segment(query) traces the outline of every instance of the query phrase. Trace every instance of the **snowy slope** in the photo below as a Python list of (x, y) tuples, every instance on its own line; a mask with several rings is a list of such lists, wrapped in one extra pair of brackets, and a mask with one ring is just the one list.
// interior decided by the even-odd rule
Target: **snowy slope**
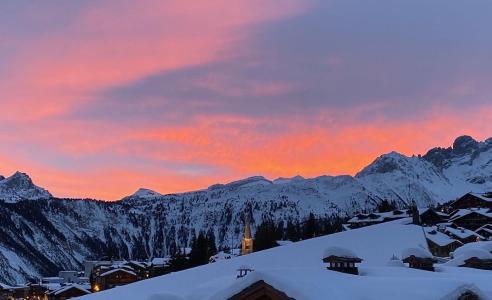
[[(0, 181), (0, 233), (12, 239), (0, 239), (0, 276), (4, 276), (6, 283), (13, 284), (20, 279), (43, 275), (54, 275), (59, 268), (78, 268), (83, 260), (90, 257), (114, 256), (126, 258), (145, 258), (165, 255), (175, 247), (189, 246), (193, 233), (203, 229), (213, 229), (219, 246), (235, 247), (239, 245), (245, 213), (250, 216), (253, 231), (263, 218), (269, 218), (275, 222), (302, 221), (312, 212), (318, 217), (339, 216), (351, 216), (357, 212), (374, 210), (378, 203), (383, 200), (393, 201), (403, 207), (413, 200), (422, 207), (439, 202), (452, 200), (469, 191), (480, 192), (492, 191), (492, 139), (479, 143), (468, 137), (459, 137), (451, 148), (435, 148), (423, 156), (408, 157), (394, 152), (381, 156), (355, 176), (324, 176), (308, 179), (297, 176), (293, 178), (282, 178), (271, 181), (260, 176), (248, 178), (225, 184), (217, 184), (203, 190), (177, 194), (162, 195), (150, 190), (142, 189), (118, 202), (111, 203), (85, 200), (65, 200), (52, 198), (48, 192), (34, 185), (27, 175), (19, 173)], [(12, 251), (18, 256), (10, 259)]]
[[(259, 280), (263, 280), (298, 300), (309, 299), (324, 299), (329, 295), (336, 299), (396, 299), (421, 299), (440, 299), (462, 290), (471, 289), (483, 296), (492, 295), (492, 289), (489, 283), (492, 276), (489, 272), (474, 270), (460, 270), (441, 268), (436, 273), (410, 269), (402, 267), (387, 267), (388, 260), (394, 255), (400, 256), (405, 249), (411, 247), (426, 247), (425, 239), (420, 227), (412, 225), (404, 225), (410, 221), (406, 219), (368, 227), (303, 241), (187, 270), (132, 284), (81, 298), (89, 300), (108, 299), (143, 299), (148, 300), (183, 299), (192, 300), (205, 299), (224, 300)], [(335, 246), (349, 249), (363, 259), (360, 270), (361, 276), (348, 275), (326, 270), (322, 261), (324, 249)], [(256, 270), (244, 278), (236, 279), (237, 268), (244, 265)]]

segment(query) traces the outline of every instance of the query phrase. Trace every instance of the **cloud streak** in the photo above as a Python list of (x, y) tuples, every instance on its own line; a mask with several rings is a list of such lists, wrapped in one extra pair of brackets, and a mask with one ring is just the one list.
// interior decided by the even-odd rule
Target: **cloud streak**
[(492, 40), (487, 32), (491, 25), (491, 3), (480, 1), (464, 6), (460, 1), (404, 1), (382, 0), (372, 4), (357, 0), (311, 1), (236, 1), (233, 6), (229, 1), (146, 1), (88, 1), (28, 3), (9, 3), (0, 15), (0, 172), (7, 174), (18, 169), (31, 173), (36, 181), (56, 195), (117, 199), (143, 186), (163, 192), (171, 192), (202, 188), (214, 183), (259, 174), (270, 177), (299, 175), (353, 174), (381, 153), (396, 150), (406, 154), (421, 153), (436, 145), (447, 146), (458, 135), (469, 134), (485, 139), (490, 131), (492, 115), (490, 79), (492, 75)]

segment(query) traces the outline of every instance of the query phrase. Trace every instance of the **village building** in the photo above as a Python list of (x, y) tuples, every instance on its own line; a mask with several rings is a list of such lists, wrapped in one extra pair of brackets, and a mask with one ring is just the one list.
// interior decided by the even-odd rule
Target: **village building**
[(420, 220), (420, 224), (426, 226), (432, 226), (441, 223), (445, 222), (449, 217), (449, 215), (431, 208), (426, 208), (428, 209), (421, 209), (419, 210)]
[(438, 261), (433, 258), (431, 253), (421, 248), (408, 248), (403, 251), (402, 256), (403, 257), (402, 262), (409, 264), (410, 269), (411, 268), (429, 271), (434, 271), (434, 264)]
[(360, 213), (355, 216), (347, 221), (347, 224), (343, 224), (345, 229), (354, 229), (364, 227), (381, 223), (394, 220), (405, 218), (410, 216), (410, 212), (406, 210), (396, 210), (389, 212), (378, 213), (374, 213), (366, 214)]
[(246, 218), (242, 242), (241, 253), (242, 255), (246, 255), (251, 253), (254, 251), (253, 244), (253, 239), (251, 233), (250, 223), (249, 218)]
[(136, 273), (125, 268), (116, 268), (118, 269), (113, 269), (105, 272), (96, 277), (94, 282), (92, 286), (92, 291), (97, 292), (103, 290), (110, 289), (119, 286), (125, 285), (133, 282), (138, 281), (138, 277)]
[(492, 199), (490, 194), (489, 194), (468, 193), (463, 196), (455, 201), (449, 205), (455, 210), (462, 209), (475, 208), (473, 207), (482, 208), (487, 208), (491, 209), (492, 207)]
[(492, 259), (481, 259), (476, 257), (472, 257), (465, 260), (463, 265), (461, 266), (464, 267), (479, 269), (488, 270), (492, 270)]
[(449, 236), (459, 241), (464, 244), (478, 241), (482, 240), (486, 239), (475, 232), (471, 230), (460, 227), (456, 228), (451, 227), (447, 227), (445, 231)]
[(136, 273), (137, 275), (138, 280), (141, 280), (146, 279), (150, 277), (151, 270), (151, 265), (145, 262), (131, 261), (130, 261), (123, 264), (123, 267), (128, 267), (128, 270), (130, 270)]
[(487, 240), (491, 240), (492, 236), (492, 224), (487, 224), (483, 226), (476, 230), (474, 231), (478, 234), (483, 237)]
[(468, 228), (466, 229), (475, 230), (479, 228), (492, 222), (492, 210), (488, 208), (472, 208), (468, 209), (460, 209), (452, 213), (450, 217), (449, 221), (455, 224), (459, 227)]
[(355, 253), (347, 249), (339, 247), (331, 247), (326, 249), (324, 253), (323, 262), (328, 264), (327, 269), (334, 271), (350, 274), (357, 275), (359, 274), (357, 264), (362, 262), (362, 259), (358, 257)]
[(64, 286), (57, 290), (53, 291), (47, 293), (47, 296), (48, 300), (66, 300), (71, 298), (80, 297), (91, 293), (91, 292), (82, 286), (75, 284), (71, 285), (68, 285)]
[(461, 242), (443, 233), (438, 231), (435, 227), (428, 227), (424, 229), (428, 245), (429, 250), (434, 256), (443, 257), (449, 257), (452, 252), (463, 244)]
[(169, 263), (171, 258), (172, 257), (169, 256), (165, 257), (153, 258), (150, 264), (150, 277), (154, 277), (163, 275), (167, 274), (171, 271), (170, 269), (170, 265)]

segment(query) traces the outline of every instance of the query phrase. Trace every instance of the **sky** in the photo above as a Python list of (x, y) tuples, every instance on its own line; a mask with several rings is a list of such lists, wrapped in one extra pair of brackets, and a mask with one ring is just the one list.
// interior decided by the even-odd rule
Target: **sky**
[(7, 0), (0, 3), (0, 174), (7, 176), (18, 170), (28, 173), (36, 183), (58, 197), (87, 197), (111, 200), (119, 199), (142, 187), (168, 193), (205, 188), (212, 184), (257, 175), (273, 178), (279, 177), (354, 174), (381, 154), (394, 150), (407, 155), (422, 153), (435, 146), (448, 147), (458, 135), (469, 134), (480, 141), (492, 136), (492, 0), (422, 0), (301, 0), (175, 0), (105, 0), (43, 1)]

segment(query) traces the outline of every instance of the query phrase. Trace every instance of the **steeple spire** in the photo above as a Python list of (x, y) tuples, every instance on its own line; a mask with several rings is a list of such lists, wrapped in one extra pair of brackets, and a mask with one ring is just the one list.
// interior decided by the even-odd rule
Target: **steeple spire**
[(251, 235), (250, 220), (249, 215), (248, 213), (245, 217), (244, 231), (243, 233), (242, 246), (241, 251), (242, 255), (245, 255), (253, 252), (253, 240)]

